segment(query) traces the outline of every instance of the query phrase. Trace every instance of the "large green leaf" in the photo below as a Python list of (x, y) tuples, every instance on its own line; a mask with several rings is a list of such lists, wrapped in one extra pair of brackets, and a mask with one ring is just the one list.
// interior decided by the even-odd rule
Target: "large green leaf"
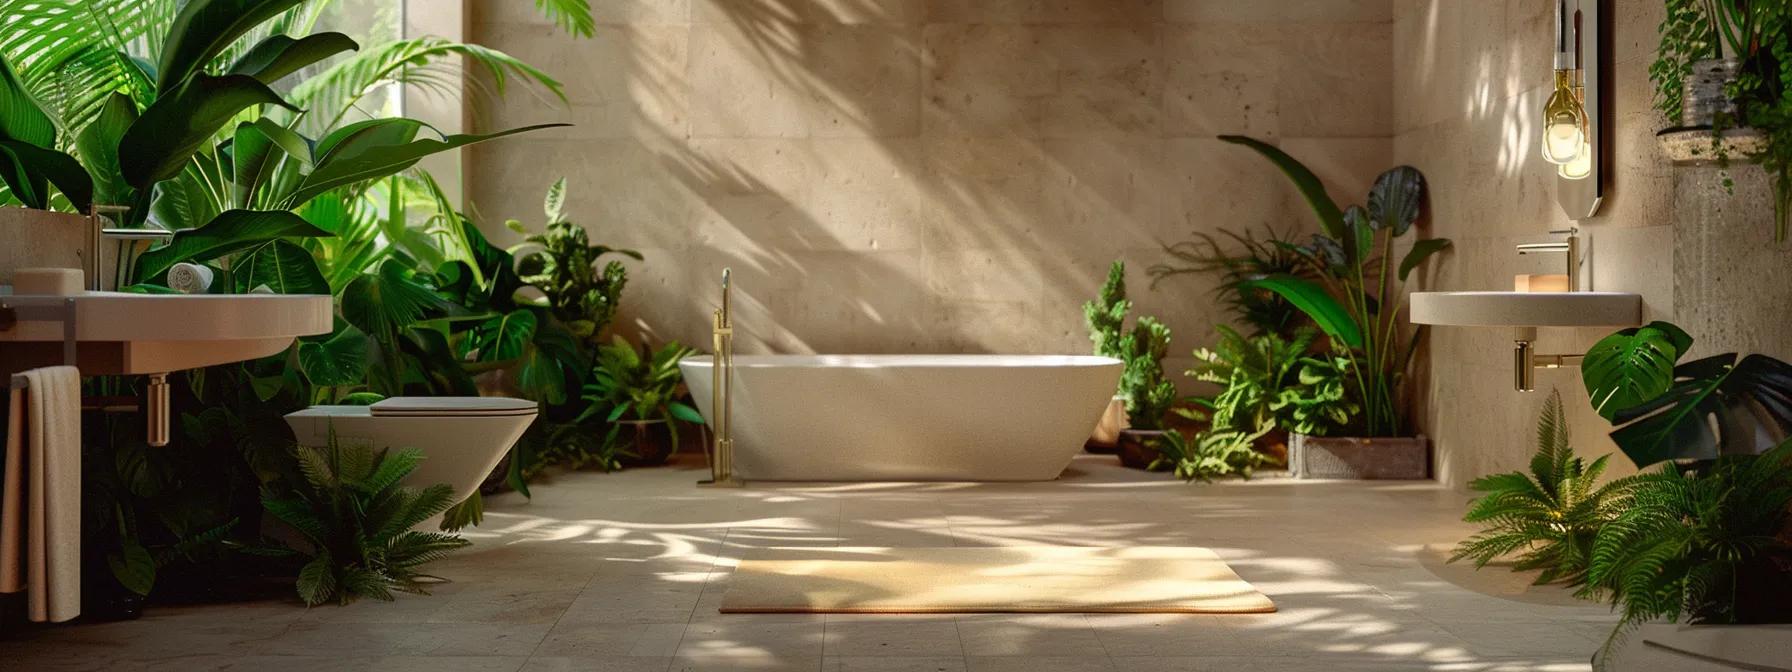
[(41, 147), (53, 147), (55, 142), (56, 129), (52, 121), (38, 105), (5, 58), (0, 57), (0, 139), (19, 141)]
[(120, 548), (107, 556), (107, 562), (113, 576), (121, 586), (140, 596), (147, 596), (154, 587), (157, 573), (156, 563), (150, 553), (134, 539), (127, 537)]
[(1674, 382), (1675, 364), (1690, 348), (1693, 339), (1678, 327), (1670, 323), (1657, 321), (1644, 326), (1621, 330), (1600, 340), (1586, 354), (1581, 364), (1582, 379), (1594, 407), (1602, 417), (1611, 420), (1622, 410), (1649, 402), (1666, 392)]
[(1419, 218), (1425, 185), (1423, 175), (1416, 169), (1410, 166), (1399, 166), (1380, 174), (1369, 192), (1367, 208), (1371, 221), (1376, 229), (1389, 229), (1395, 237), (1403, 236)]
[(1400, 264), (1398, 276), (1402, 283), (1407, 279), (1410, 273), (1432, 255), (1450, 247), (1452, 243), (1449, 239), (1433, 238), (1416, 241), (1411, 249), (1406, 255)]
[(315, 169), (304, 178), (296, 192), (287, 198), (290, 205), (299, 205), (331, 189), (382, 178), (406, 170), (423, 158), (433, 154), (493, 139), (536, 130), (564, 126), (568, 124), (539, 124), (487, 134), (461, 134), (447, 136), (440, 140), (432, 139), (415, 140), (399, 144), (338, 144), (326, 150), (325, 143), (320, 142), (318, 163)]
[(458, 308), (442, 299), (431, 290), (411, 278), (402, 263), (388, 258), (375, 272), (362, 274), (348, 284), (341, 295), (341, 310), (344, 320), (386, 344), (393, 342), (400, 331), (431, 316), (453, 312)]
[(1241, 145), (1255, 150), (1273, 163), (1291, 180), (1314, 211), (1324, 232), (1333, 239), (1346, 240), (1346, 234), (1343, 219), (1343, 212), (1327, 193), (1322, 180), (1303, 164), (1275, 146), (1245, 136), (1223, 135), (1217, 139), (1230, 143)]
[(240, 112), (254, 105), (277, 105), (292, 108), (279, 95), (259, 80), (246, 75), (213, 76), (198, 74), (171, 94), (165, 94), (148, 107), (120, 141), (119, 160), (127, 183), (140, 190), (178, 173), (201, 147)]
[(1723, 455), (1755, 455), (1770, 449), (1792, 435), (1792, 365), (1764, 355), (1751, 355), (1737, 362), (1734, 352), (1689, 362), (1675, 368), (1675, 380), (1666, 392), (1646, 403), (1616, 412), (1612, 422), (1622, 425), (1610, 437), (1639, 468), (1667, 460), (1711, 460)]
[(303, 341), (298, 344), (298, 359), (300, 367), (311, 384), (319, 386), (341, 386), (356, 385), (364, 382), (366, 376), (368, 349), (366, 335), (350, 325), (325, 341)]
[[(47, 206), (48, 194), (44, 186), (46, 182), (55, 185), (78, 211), (86, 212), (93, 198), (93, 186), (91, 178), (77, 160), (65, 153), (16, 140), (0, 139), (0, 163), (10, 163), (17, 169), (1, 169), (8, 185), (21, 200), (32, 207), (42, 209)], [(37, 202), (26, 200), (26, 194), (31, 195)], [(21, 193), (20, 187), (28, 190)]]
[(322, 237), (331, 235), (289, 211), (258, 211), (237, 209), (223, 212), (202, 227), (177, 231), (169, 244), (145, 253), (139, 258), (135, 277), (145, 279), (154, 278), (176, 263), (207, 261), (279, 238), (298, 237)]
[(230, 145), (233, 171), (233, 181), (238, 188), (238, 205), (245, 207), (252, 203), (254, 195), (272, 175), (285, 157), (290, 157), (302, 164), (309, 164), (312, 160), (309, 142), (294, 132), (264, 117), (251, 122), (245, 122), (238, 125)]
[(75, 148), (92, 179), (95, 201), (102, 204), (123, 205), (132, 203), (136, 197), (134, 191), (124, 179), (119, 161), (118, 148), (125, 133), (138, 117), (136, 106), (128, 96), (114, 92), (107, 97), (94, 121), (77, 134)]
[(559, 27), (575, 37), (592, 37), (596, 23), (587, 0), (535, 0), (536, 7)]
[(345, 34), (334, 32), (323, 32), (297, 39), (284, 35), (273, 35), (263, 40), (237, 60), (229, 69), (228, 73), (249, 75), (269, 85), (290, 74), (336, 54), (358, 49), (357, 43)]
[(158, 65), (157, 92), (164, 95), (187, 82), (190, 77), (200, 74), (203, 67), (231, 44), (258, 25), (300, 4), (304, 0), (189, 0), (169, 26)]
[(247, 293), (263, 285), (280, 294), (297, 294), (330, 295), (330, 289), (310, 252), (297, 244), (286, 240), (277, 239), (262, 244), (241, 257), (232, 266), (232, 274), (236, 293)]
[(475, 329), (475, 337), (479, 345), (479, 360), (488, 362), (512, 360), (523, 356), (535, 336), (537, 321), (535, 314), (525, 309), (519, 309), (490, 319)]
[(1343, 345), (1354, 348), (1361, 347), (1363, 343), (1363, 334), (1361, 328), (1346, 309), (1331, 296), (1318, 284), (1308, 280), (1287, 274), (1274, 274), (1239, 284), (1243, 288), (1268, 290), (1280, 295), (1307, 315), (1329, 336)]

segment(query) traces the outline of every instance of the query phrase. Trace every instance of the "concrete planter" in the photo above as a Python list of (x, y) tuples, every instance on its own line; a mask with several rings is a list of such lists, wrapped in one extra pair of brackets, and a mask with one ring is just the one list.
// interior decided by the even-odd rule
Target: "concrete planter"
[(1116, 395), (1110, 402), (1085, 444), (1085, 450), (1092, 453), (1109, 454), (1116, 452), (1122, 431), (1129, 426), (1123, 399)]
[(1426, 436), (1385, 438), (1319, 437), (1294, 434), (1290, 449), (1289, 470), (1295, 477), (1313, 479), (1404, 480), (1426, 479), (1430, 477), (1429, 445)]

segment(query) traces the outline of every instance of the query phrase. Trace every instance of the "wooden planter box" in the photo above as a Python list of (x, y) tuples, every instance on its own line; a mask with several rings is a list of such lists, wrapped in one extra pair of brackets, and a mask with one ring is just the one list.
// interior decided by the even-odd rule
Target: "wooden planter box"
[(1312, 479), (1409, 480), (1426, 479), (1430, 477), (1429, 445), (1426, 436), (1387, 438), (1319, 437), (1295, 434), (1290, 447), (1289, 470), (1295, 477)]

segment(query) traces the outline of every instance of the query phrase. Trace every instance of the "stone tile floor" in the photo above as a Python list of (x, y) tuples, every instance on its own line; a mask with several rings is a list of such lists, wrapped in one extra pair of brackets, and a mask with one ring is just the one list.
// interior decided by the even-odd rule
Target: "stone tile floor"
[[(1457, 520), (1469, 496), (1430, 483), (1312, 482), (1275, 478), (1197, 486), (1117, 467), (1111, 457), (1084, 455), (1057, 482), (1024, 484), (792, 484), (715, 491), (692, 486), (702, 473), (696, 463), (615, 473), (564, 473), (535, 488), (533, 502), (511, 493), (490, 499), (474, 546), (432, 567), (450, 581), (430, 596), (306, 609), (295, 601), (153, 608), (141, 620), (0, 634), (0, 666), (8, 670), (354, 670), (454, 672), (777, 670), (964, 672), (1198, 671), (1202, 670), (1453, 671), (1583, 670), (1616, 619), (1601, 605), (1575, 602), (1558, 589), (1529, 587), (1529, 576), (1442, 563), (1443, 550), (1472, 530)], [(1206, 545), (1278, 603), (1279, 613), (1257, 615), (722, 615), (716, 609), (742, 551), (761, 546), (1029, 545)]]

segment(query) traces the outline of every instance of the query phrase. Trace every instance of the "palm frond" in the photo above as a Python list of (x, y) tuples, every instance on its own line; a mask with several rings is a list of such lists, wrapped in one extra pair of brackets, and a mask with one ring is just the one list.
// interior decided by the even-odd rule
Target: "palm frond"
[(489, 77), (496, 92), (502, 93), (511, 77), (538, 85), (564, 101), (565, 97), (561, 84), (546, 73), (503, 52), (478, 45), (456, 42), (436, 37), (421, 37), (386, 43), (365, 49), (295, 86), (290, 96), (291, 101), (307, 111), (304, 127), (316, 131), (334, 128), (353, 112), (361, 100), (379, 87), (396, 83), (444, 84), (443, 73), (458, 74), (452, 57), (460, 56), (477, 65)]
[(556, 25), (575, 37), (593, 37), (595, 30), (595, 19), (591, 11), (588, 0), (535, 0), (536, 7), (545, 16), (553, 20)]

